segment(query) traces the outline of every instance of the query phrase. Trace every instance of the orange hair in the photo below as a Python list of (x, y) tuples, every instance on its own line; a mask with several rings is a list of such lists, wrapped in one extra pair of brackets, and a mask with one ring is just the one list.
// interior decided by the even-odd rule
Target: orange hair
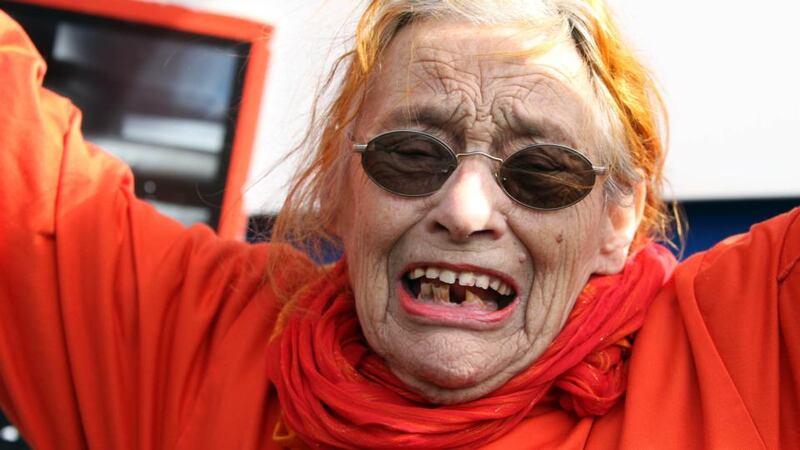
[[(573, 39), (593, 75), (610, 98), (609, 106), (622, 127), (623, 144), (632, 165), (631, 169), (641, 171), (647, 190), (643, 218), (635, 237), (634, 247), (652, 239), (667, 240), (670, 221), (662, 194), (663, 170), (666, 154), (666, 142), (668, 118), (663, 100), (648, 70), (638, 59), (630, 46), (625, 42), (605, 3), (599, 0), (584, 0), (586, 15), (571, 18), (573, 25)], [(636, 175), (629, 173), (623, 176), (611, 173), (616, 177), (629, 182), (636, 180)]]

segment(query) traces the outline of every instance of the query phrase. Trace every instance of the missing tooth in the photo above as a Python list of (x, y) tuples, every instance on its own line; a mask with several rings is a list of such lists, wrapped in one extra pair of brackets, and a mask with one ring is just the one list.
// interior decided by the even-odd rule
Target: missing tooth
[(516, 296), (512, 289), (509, 294), (504, 295), (498, 292), (493, 288), (483, 288), (475, 286), (464, 286), (456, 283), (452, 284), (443, 282), (437, 279), (420, 278), (412, 279), (404, 277), (404, 286), (411, 296), (421, 302), (426, 303), (469, 307), (473, 308), (493, 311), (500, 310), (510, 305)]

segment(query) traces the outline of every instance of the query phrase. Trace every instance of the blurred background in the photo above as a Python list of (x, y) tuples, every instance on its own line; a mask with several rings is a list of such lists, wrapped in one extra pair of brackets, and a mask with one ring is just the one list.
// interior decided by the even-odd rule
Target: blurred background
[[(186, 224), (204, 222), (233, 238), (243, 237), (243, 220), (230, 220), (235, 225), (222, 229), (226, 214), (250, 220), (249, 240), (263, 239), (282, 201), (295, 162), (289, 160), (276, 167), (282, 156), (301, 141), (309, 123), (312, 100), (331, 63), (348, 45), (364, 0), (251, 1), (247, 0), (161, 0), (158, 4), (186, 8), (186, 21), (197, 21), (193, 14), (212, 13), (269, 25), (250, 34), (226, 30), (225, 26), (173, 28), (151, 21), (84, 12), (103, 5), (142, 3), (98, 0), (43, 0), (15, 2), (0, 0), (0, 7), (23, 23), (49, 64), (48, 86), (71, 97), (85, 112), (84, 132), (92, 141), (129, 162), (137, 176), (136, 193)], [(653, 71), (663, 91), (670, 115), (670, 152), (667, 165), (668, 197), (679, 200), (689, 225), (684, 254), (689, 255), (735, 233), (746, 231), (750, 225), (800, 204), (799, 145), (794, 134), (800, 130), (800, 64), (795, 57), (794, 19), (800, 14), (800, 3), (771, 0), (758, 2), (609, 0), (630, 40)], [(0, 417), (0, 448), (25, 448), (14, 428)], [(268, 60), (255, 64), (252, 57), (268, 54)]]

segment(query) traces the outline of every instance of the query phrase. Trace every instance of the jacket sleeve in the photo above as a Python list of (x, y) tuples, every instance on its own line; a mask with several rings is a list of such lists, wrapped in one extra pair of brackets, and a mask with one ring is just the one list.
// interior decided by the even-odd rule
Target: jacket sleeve
[(219, 241), (206, 226), (186, 229), (134, 197), (131, 173), (125, 165), (83, 141), (80, 131), (80, 113), (70, 102), (41, 87), (46, 66), (21, 28), (0, 10), (0, 248), (0, 405), (34, 448), (161, 448), (174, 444), (220, 341), (255, 297), (261, 294), (267, 246), (255, 248), (241, 243)]
[(700, 264), (692, 288), (697, 304), (697, 310), (703, 318), (708, 334), (765, 444), (770, 448), (795, 448), (800, 446), (800, 207), (790, 212), (753, 227), (749, 233), (728, 239), (707, 253)]
[(728, 238), (706, 252), (696, 254), (680, 264), (651, 307), (644, 324), (637, 336), (630, 362), (628, 387), (623, 414), (609, 419), (603, 435), (619, 439), (614, 448), (648, 448), (652, 447), (677, 449), (734, 448), (800, 448), (800, 273), (800, 207), (754, 226), (746, 233)]

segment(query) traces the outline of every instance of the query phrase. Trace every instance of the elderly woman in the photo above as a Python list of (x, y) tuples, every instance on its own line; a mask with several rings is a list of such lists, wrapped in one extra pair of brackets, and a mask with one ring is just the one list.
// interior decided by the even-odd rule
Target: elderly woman
[(285, 243), (255, 246), (219, 241), (203, 226), (185, 230), (134, 197), (129, 170), (80, 138), (80, 114), (66, 101), (40, 87), (44, 65), (21, 30), (6, 17), (0, 18), (0, 95), (5, 109), (0, 124), (0, 265), (0, 404), (35, 448), (476, 448), (800, 448), (800, 218), (795, 209), (676, 267), (669, 253), (654, 243), (666, 230), (660, 188), (664, 148), (659, 136), (660, 102), (647, 73), (621, 39), (603, 4), (596, 0), (484, 1), (373, 0), (360, 21), (353, 50), (340, 60), (345, 71), (334, 102), (321, 120), (313, 154), (296, 179), (276, 227), (285, 240), (337, 238), (346, 256), (332, 268), (319, 268)]

